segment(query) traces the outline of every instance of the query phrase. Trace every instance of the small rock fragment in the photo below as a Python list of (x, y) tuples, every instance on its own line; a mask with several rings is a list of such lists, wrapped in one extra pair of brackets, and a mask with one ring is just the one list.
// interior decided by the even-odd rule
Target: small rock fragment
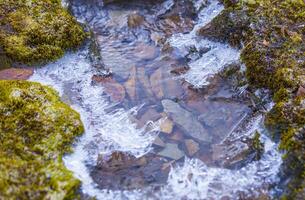
[(134, 66), (131, 71), (129, 79), (126, 81), (124, 85), (126, 89), (127, 93), (132, 101), (135, 101), (136, 99), (136, 72), (137, 70), (135, 66)]
[(151, 86), (154, 93), (157, 98), (162, 99), (164, 95), (162, 87), (162, 71), (160, 67), (159, 69), (158, 69), (151, 75), (150, 80)]
[(189, 156), (192, 156), (200, 150), (199, 144), (193, 140), (189, 139), (187, 140), (185, 140), (185, 145), (187, 149)]
[(190, 135), (190, 136), (203, 142), (211, 143), (212, 138), (208, 132), (201, 124), (192, 113), (188, 111), (183, 108), (177, 103), (173, 101), (166, 99), (161, 101), (164, 108), (164, 111), (169, 114), (175, 123), (179, 125), (184, 129), (185, 133)]
[(160, 130), (164, 133), (170, 134), (173, 130), (174, 123), (173, 125), (173, 123), (170, 119), (166, 118), (165, 121), (163, 118), (160, 126)]
[(160, 147), (165, 147), (165, 144), (159, 136), (157, 136), (154, 141), (153, 144)]
[(182, 158), (183, 156), (184, 158), (184, 153), (179, 149), (177, 144), (171, 143), (167, 143), (164, 149), (158, 153), (158, 155), (169, 158), (174, 160), (178, 160)]
[(142, 16), (137, 13), (132, 13), (134, 14), (130, 14), (128, 17), (128, 27), (131, 28), (136, 28), (142, 25), (144, 21), (145, 20), (143, 16)]

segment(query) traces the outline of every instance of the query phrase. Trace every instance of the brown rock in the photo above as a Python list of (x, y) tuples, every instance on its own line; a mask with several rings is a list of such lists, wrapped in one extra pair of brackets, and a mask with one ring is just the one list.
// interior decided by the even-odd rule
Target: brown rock
[(151, 87), (150, 82), (148, 78), (148, 76), (146, 76), (145, 71), (145, 69), (143, 68), (138, 68), (138, 70), (137, 71), (139, 80), (145, 90), (146, 94), (150, 97), (154, 97), (154, 94)]
[(124, 100), (125, 96), (125, 91), (124, 87), (117, 82), (110, 76), (107, 77), (95, 75), (91, 78), (93, 82), (102, 84), (105, 90), (105, 93), (110, 96), (111, 101), (116, 102), (120, 102)]
[(157, 54), (157, 49), (153, 46), (151, 46), (142, 42), (140, 43), (135, 47), (134, 54), (137, 58), (146, 60), (155, 58)]
[(104, 170), (105, 171), (115, 171), (127, 168), (133, 167), (146, 165), (147, 163), (147, 161), (145, 157), (136, 158), (136, 157), (130, 154), (124, 152), (116, 151), (110, 154), (100, 154), (98, 157), (97, 163), (97, 167)]
[(174, 67), (174, 69), (170, 71), (172, 73), (176, 75), (177, 75), (185, 74), (190, 68), (189, 66), (185, 65), (183, 66), (178, 66)]
[(124, 83), (128, 96), (129, 94), (130, 99), (134, 101), (136, 100), (136, 74), (137, 70), (135, 66), (132, 69), (129, 79), (125, 82), (125, 85)]
[(200, 150), (199, 144), (193, 140), (189, 139), (187, 140), (185, 140), (185, 145), (187, 149), (189, 156), (192, 156)]
[(130, 28), (134, 28), (138, 27), (142, 25), (145, 19), (144, 18), (144, 17), (136, 13), (134, 13), (128, 16), (128, 27)]
[(152, 89), (155, 95), (158, 99), (161, 99), (165, 96), (164, 95), (162, 87), (162, 72), (161, 68), (157, 69), (150, 77), (150, 81)]
[(0, 80), (26, 80), (32, 75), (34, 71), (33, 68), (8, 68), (10, 69), (5, 69), (0, 71)]
[(182, 141), (184, 137), (182, 132), (179, 130), (178, 130), (174, 131), (174, 132), (170, 138), (171, 139), (177, 141)]
[(158, 113), (155, 109), (151, 108), (150, 108), (140, 117), (139, 122), (140, 127), (143, 127), (147, 122), (151, 121), (155, 122), (161, 118), (162, 117), (160, 113)]
[(162, 120), (160, 126), (160, 131), (162, 131), (164, 133), (170, 134), (173, 130), (174, 123), (169, 119), (167, 118), (165, 119), (160, 119)]

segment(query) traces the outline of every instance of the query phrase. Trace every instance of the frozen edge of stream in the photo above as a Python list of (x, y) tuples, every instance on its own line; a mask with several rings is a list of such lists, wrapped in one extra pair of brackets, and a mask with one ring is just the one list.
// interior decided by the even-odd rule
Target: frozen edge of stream
[[(107, 113), (105, 110), (114, 105), (109, 104), (103, 94), (103, 88), (100, 86), (91, 86), (91, 78), (94, 73), (89, 61), (86, 57), (86, 51), (82, 52), (81, 51), (75, 54), (68, 54), (60, 60), (41, 69), (36, 69), (34, 74), (30, 79), (53, 87), (57, 89), (61, 96), (65, 94), (64, 86), (73, 84), (72, 91), (76, 91), (79, 96), (71, 101), (76, 102), (71, 106), (79, 112), (84, 123), (86, 132), (76, 143), (73, 153), (64, 157), (64, 161), (68, 169), (74, 172), (75, 176), (82, 181), (82, 191), (90, 196), (94, 196), (98, 199), (140, 199), (146, 196), (152, 188), (147, 188), (143, 190), (125, 191), (116, 191), (98, 190), (90, 176), (87, 165), (93, 165), (99, 152), (110, 152), (114, 150), (128, 151), (138, 156), (145, 154), (150, 148), (156, 134), (155, 131), (145, 133), (144, 129), (136, 129), (136, 125), (129, 120), (129, 115), (136, 112), (135, 108), (128, 111), (120, 109), (113, 113)], [(160, 192), (155, 194), (155, 199), (190, 198), (213, 198), (218, 199), (222, 196), (228, 196), (233, 197), (237, 191), (248, 191), (259, 186), (264, 183), (274, 183), (278, 180), (277, 176), (282, 161), (280, 153), (277, 150), (277, 145), (264, 135), (265, 153), (260, 161), (250, 163), (239, 170), (233, 170), (207, 167), (204, 163), (197, 159), (186, 159), (183, 165), (173, 167), (166, 185), (162, 187)], [(261, 126), (262, 116), (252, 120), (254, 122), (244, 131), (253, 131)], [(188, 173), (192, 173), (195, 178), (190, 181), (188, 178)], [(212, 187), (216, 185), (221, 186), (220, 191)], [(86, 146), (94, 145), (91, 148)]]
[[(94, 196), (98, 199), (139, 199), (148, 198), (151, 188), (147, 188), (143, 190), (125, 191), (110, 191), (97, 189), (88, 171), (88, 165), (94, 166), (98, 153), (115, 150), (128, 151), (140, 157), (151, 149), (151, 144), (155, 137), (157, 128), (153, 131), (146, 133), (144, 129), (136, 129), (136, 125), (129, 120), (130, 115), (135, 114), (138, 108), (127, 110), (120, 109), (115, 112), (107, 113), (106, 110), (112, 106), (103, 95), (103, 87), (91, 85), (91, 78), (94, 72), (87, 57), (87, 49), (76, 53), (68, 53), (61, 59), (40, 69), (36, 69), (30, 80), (39, 82), (53, 87), (59, 91), (60, 95), (65, 96), (67, 85), (77, 96), (72, 99), (72, 107), (80, 113), (86, 131), (75, 144), (74, 153), (64, 157), (64, 161), (68, 169), (74, 172), (75, 176), (82, 181), (82, 191), (90, 196)], [(265, 183), (274, 183), (278, 181), (277, 175), (282, 162), (280, 153), (276, 150), (278, 146), (267, 137), (263, 136), (265, 152), (260, 161), (253, 162), (238, 170), (233, 170), (207, 167), (204, 163), (197, 159), (186, 159), (182, 165), (172, 167), (167, 184), (163, 186), (160, 191), (150, 198), (157, 199), (206, 198), (212, 198), (219, 199), (224, 196), (233, 198), (236, 193), (242, 191), (249, 191)], [(198, 87), (208, 84), (207, 78), (216, 73), (226, 64), (237, 61), (239, 57), (239, 52), (224, 44), (216, 43), (207, 40), (197, 41), (195, 35), (197, 28), (207, 23), (221, 12), (223, 8), (217, 1), (211, 0), (209, 6), (201, 12), (199, 23), (190, 34), (177, 34), (170, 39), (171, 44), (181, 50), (191, 45), (195, 45), (199, 49), (206, 46), (212, 46), (212, 50), (200, 59), (190, 64), (191, 70), (181, 77)], [(261, 126), (262, 116), (258, 116), (246, 131), (253, 131)], [(190, 181), (188, 174), (194, 174)], [(215, 189), (215, 184), (221, 189)], [(208, 59), (211, 62), (205, 63)]]

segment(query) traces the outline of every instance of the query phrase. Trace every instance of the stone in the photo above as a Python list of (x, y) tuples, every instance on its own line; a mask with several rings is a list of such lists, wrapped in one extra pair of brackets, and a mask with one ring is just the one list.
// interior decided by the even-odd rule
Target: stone
[(153, 144), (160, 147), (165, 147), (165, 144), (159, 136), (157, 136), (154, 141)]
[(185, 133), (198, 140), (202, 142), (210, 143), (212, 141), (212, 137), (210, 136), (208, 132), (201, 124), (194, 115), (190, 112), (181, 107), (179, 104), (173, 101), (166, 99), (161, 101), (164, 108), (164, 111), (172, 118), (175, 123), (179, 125), (182, 129), (184, 129)]
[(151, 107), (152, 108), (149, 108), (140, 118), (139, 120), (139, 124), (142, 128), (147, 122), (151, 121), (155, 122), (161, 118), (162, 117), (160, 113), (158, 113), (155, 109)]
[(182, 158), (183, 156), (184, 158), (184, 152), (179, 149), (177, 144), (171, 143), (167, 143), (164, 149), (157, 154), (160, 156), (161, 156), (169, 158), (174, 160), (178, 160)]
[(248, 144), (238, 140), (233, 142), (221, 144), (217, 144), (212, 146), (212, 158), (214, 162), (218, 163), (221, 167), (232, 168), (237, 168), (239, 167), (249, 159), (252, 160), (253, 158), (252, 159), (253, 152), (251, 148)]
[(111, 101), (116, 102), (120, 102), (124, 100), (126, 94), (125, 89), (122, 85), (115, 81), (111, 76), (105, 77), (103, 76), (93, 75), (92, 80), (94, 83), (98, 83), (102, 85), (103, 86), (105, 90), (104, 92), (110, 97)]
[(150, 84), (150, 82), (147, 75), (145, 73), (145, 68), (141, 67), (137, 69), (137, 70), (139, 81), (142, 85), (145, 90), (146, 94), (150, 97), (154, 97), (154, 92), (153, 94), (152, 88)]
[(100, 154), (98, 157), (97, 162), (97, 166), (98, 168), (103, 170), (106, 171), (114, 172), (121, 169), (133, 167), (146, 165), (147, 163), (147, 161), (145, 157), (136, 158), (136, 157), (128, 153), (119, 151), (116, 151), (110, 154)]
[(160, 126), (160, 131), (164, 132), (162, 133), (166, 133), (168, 134), (172, 133), (174, 124), (173, 123), (170, 119), (166, 118), (167, 119), (160, 119), (162, 120)]
[(200, 150), (199, 144), (193, 140), (189, 139), (188, 139), (186, 140), (185, 141), (185, 145), (187, 149), (189, 157), (190, 156), (192, 156)]
[(142, 16), (137, 13), (134, 13), (129, 15), (127, 21), (129, 29), (130, 28), (136, 28), (140, 26), (144, 23), (145, 20), (143, 16)]
[(175, 66), (173, 67), (175, 68), (170, 71), (172, 74), (179, 75), (185, 74), (190, 68), (188, 65), (185, 65), (181, 66)]
[(149, 45), (142, 42), (136, 46), (134, 50), (134, 55), (138, 58), (142, 60), (147, 60), (154, 59), (157, 55), (157, 51), (156, 47), (152, 46)]
[(130, 76), (128, 80), (126, 81), (124, 85), (127, 92), (127, 93), (132, 101), (135, 101), (137, 97), (136, 96), (136, 72), (137, 70), (135, 66), (131, 69), (131, 71)]
[(144, 156), (137, 158), (131, 154), (124, 152), (116, 151), (109, 154), (103, 154), (99, 155), (97, 165), (93, 169), (90, 174), (92, 178), (98, 186), (102, 189), (121, 190), (125, 190), (138, 189), (149, 185), (154, 183), (158, 184), (162, 184), (166, 183), (169, 171), (167, 170), (161, 170), (163, 165), (166, 161), (166, 160), (151, 154), (147, 154)]
[(182, 141), (184, 138), (183, 133), (179, 130), (175, 130), (171, 136), (170, 137), (171, 140), (180, 141)]
[(32, 76), (34, 71), (33, 68), (8, 68), (10, 69), (5, 69), (0, 71), (0, 80), (26, 80), (31, 76)]
[(157, 69), (150, 77), (150, 81), (152, 89), (155, 95), (158, 99), (162, 99), (164, 95), (162, 85), (162, 72), (161, 68)]

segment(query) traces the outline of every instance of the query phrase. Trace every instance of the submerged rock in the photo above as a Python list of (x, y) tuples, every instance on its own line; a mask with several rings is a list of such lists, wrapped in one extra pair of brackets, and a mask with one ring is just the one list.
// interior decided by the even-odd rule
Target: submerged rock
[(100, 188), (107, 189), (134, 189), (141, 188), (149, 184), (154, 183), (163, 183), (167, 180), (168, 170), (160, 170), (165, 162), (162, 159), (148, 155), (138, 158), (128, 153), (124, 152), (117, 151), (110, 154), (103, 154), (99, 155), (95, 169), (91, 172), (91, 176)]
[(91, 78), (94, 83), (98, 83), (102, 85), (104, 87), (105, 91), (106, 94), (110, 96), (111, 101), (116, 102), (122, 102), (124, 99), (126, 95), (125, 89), (122, 85), (117, 82), (111, 77), (106, 77), (95, 75)]
[(127, 21), (129, 29), (130, 28), (136, 28), (140, 26), (144, 23), (145, 19), (144, 17), (136, 13), (131, 14), (129, 15)]
[(188, 139), (186, 140), (185, 141), (185, 145), (188, 152), (188, 155), (191, 156), (192, 156), (200, 150), (199, 144), (193, 140), (189, 139)]
[(210, 136), (207, 130), (206, 130), (192, 113), (184, 109), (177, 103), (173, 101), (169, 100), (162, 100), (162, 104), (164, 108), (164, 111), (169, 114), (175, 123), (176, 123), (183, 128), (186, 133), (192, 137), (200, 141), (210, 143), (212, 140), (211, 134)]
[(76, 136), (80, 135), (84, 130), (78, 114), (68, 106), (60, 101), (59, 95), (52, 89), (37, 83), (22, 81), (0, 81), (0, 165), (0, 199), (65, 199), (69, 198), (73, 199), (80, 184), (78, 180), (74, 178), (72, 173), (66, 169), (63, 163), (62, 158), (64, 154), (71, 151), (70, 146)]
[(171, 143), (167, 143), (164, 149), (157, 154), (160, 156), (161, 156), (169, 158), (174, 160), (178, 160), (182, 158), (183, 156), (184, 158), (184, 154), (183, 151), (179, 149), (177, 144)]

